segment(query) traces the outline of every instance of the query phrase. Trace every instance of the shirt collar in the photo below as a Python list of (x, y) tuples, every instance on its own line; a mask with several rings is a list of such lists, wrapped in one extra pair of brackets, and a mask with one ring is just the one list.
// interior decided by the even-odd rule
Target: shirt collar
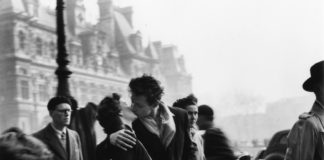
[(59, 136), (63, 134), (66, 134), (66, 128), (64, 127), (62, 131), (57, 129), (57, 127), (56, 129), (54, 125), (52, 121), (51, 126), (57, 135)]

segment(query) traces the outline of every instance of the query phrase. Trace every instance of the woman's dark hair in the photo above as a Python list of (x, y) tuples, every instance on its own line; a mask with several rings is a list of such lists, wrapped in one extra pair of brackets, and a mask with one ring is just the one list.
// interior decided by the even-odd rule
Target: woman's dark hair
[(186, 109), (187, 106), (192, 105), (197, 105), (198, 101), (198, 99), (192, 94), (188, 95), (187, 97), (176, 100), (173, 104), (173, 107), (177, 107), (179, 108)]
[(120, 118), (121, 109), (121, 105), (119, 100), (121, 96), (116, 93), (113, 93), (111, 97), (109, 96), (105, 97), (99, 104), (98, 109), (97, 121), (98, 120), (100, 125), (104, 128), (104, 132), (108, 134), (112, 133), (120, 129), (122, 129), (123, 125), (123, 124)]
[(137, 96), (142, 95), (146, 97), (149, 104), (152, 105), (157, 105), (161, 99), (164, 92), (163, 90), (165, 90), (161, 86), (159, 81), (153, 77), (149, 75), (144, 74), (143, 76), (131, 79), (130, 84), (129, 82), (129, 87), (131, 94)]

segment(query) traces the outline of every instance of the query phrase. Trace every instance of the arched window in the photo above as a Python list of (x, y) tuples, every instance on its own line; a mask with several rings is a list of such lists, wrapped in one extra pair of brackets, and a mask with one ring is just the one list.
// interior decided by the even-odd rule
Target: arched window
[(36, 54), (38, 55), (42, 55), (43, 50), (42, 49), (42, 41), (38, 36), (36, 39)]
[(21, 49), (25, 49), (25, 44), (26, 36), (24, 32), (20, 31), (19, 31), (18, 35), (19, 41), (19, 48)]

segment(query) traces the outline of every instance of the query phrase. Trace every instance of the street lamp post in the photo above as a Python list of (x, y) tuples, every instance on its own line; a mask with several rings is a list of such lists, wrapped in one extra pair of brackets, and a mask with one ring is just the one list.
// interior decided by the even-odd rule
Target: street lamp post
[(69, 84), (68, 79), (72, 73), (68, 68), (67, 66), (69, 62), (68, 57), (67, 51), (65, 45), (66, 40), (65, 38), (65, 34), (64, 13), (64, 0), (57, 0), (56, 12), (57, 36), (57, 46), (58, 52), (56, 60), (58, 67), (55, 73), (57, 75), (58, 81), (57, 93), (55, 94), (58, 96), (66, 96), (71, 97), (70, 91), (69, 88)]

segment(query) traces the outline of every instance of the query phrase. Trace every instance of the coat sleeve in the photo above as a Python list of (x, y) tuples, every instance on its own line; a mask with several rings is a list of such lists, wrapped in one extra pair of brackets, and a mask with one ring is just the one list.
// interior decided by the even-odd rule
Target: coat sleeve
[(139, 140), (137, 140), (137, 144), (135, 145), (135, 149), (136, 159), (141, 160), (151, 160), (151, 158), (144, 146)]
[(290, 132), (288, 136), (288, 146), (287, 148), (285, 160), (307, 160), (314, 159), (316, 144), (318, 137), (318, 133), (313, 121), (310, 119), (306, 119), (308, 120), (299, 120), (293, 127)]

